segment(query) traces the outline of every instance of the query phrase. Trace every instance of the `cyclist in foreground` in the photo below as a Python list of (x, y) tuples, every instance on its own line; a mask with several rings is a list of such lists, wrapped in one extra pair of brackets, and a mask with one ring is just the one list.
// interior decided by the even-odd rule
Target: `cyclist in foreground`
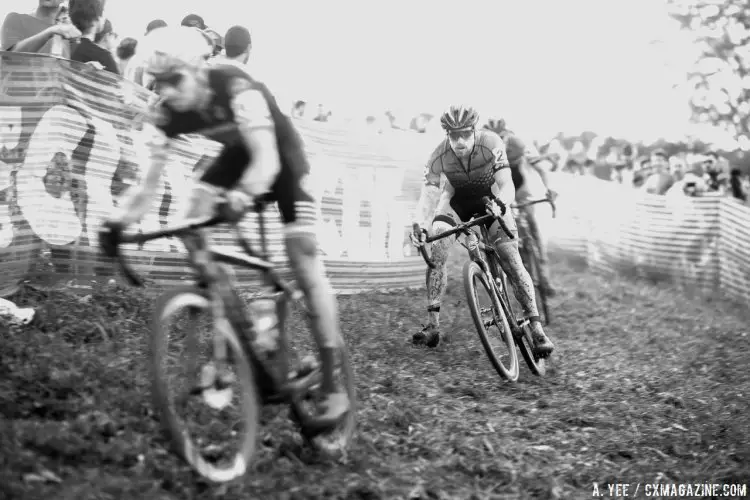
[[(464, 223), (477, 214), (484, 214), (486, 209), (481, 200), (483, 196), (495, 197), (507, 208), (514, 202), (515, 189), (503, 141), (497, 134), (488, 130), (477, 130), (478, 114), (472, 107), (452, 106), (439, 118), (447, 137), (433, 152), (424, 168), (424, 183), (416, 211), (417, 224), (424, 230), (432, 218), (432, 232), (439, 234), (456, 226), (452, 211)], [(496, 221), (489, 228), (490, 239), (499, 254), (501, 266), (512, 284), (516, 298), (530, 320), (536, 352), (540, 355), (550, 355), (555, 347), (544, 332), (539, 317), (533, 283), (521, 260), (517, 239), (510, 240)], [(435, 241), (430, 249), (436, 268), (427, 270), (428, 325), (413, 335), (413, 344), (434, 347), (440, 343), (439, 318), (441, 302), (447, 288), (447, 261), (449, 249), (456, 237)], [(510, 230), (517, 236), (516, 225), (510, 210), (506, 210), (502, 217)], [(415, 245), (425, 244), (411, 236)], [(441, 180), (445, 181), (441, 189)]]
[[(267, 195), (277, 203), (285, 226), (284, 237), (286, 252), (300, 288), (305, 295), (312, 321), (311, 328), (320, 352), (323, 373), (322, 390), (326, 395), (320, 407), (323, 418), (338, 419), (350, 409), (347, 394), (337, 390), (334, 377), (336, 352), (340, 339), (337, 305), (318, 253), (316, 234), (316, 207), (313, 199), (301, 186), (309, 170), (301, 139), (289, 118), (283, 115), (268, 88), (238, 68), (230, 66), (211, 67), (205, 62), (211, 51), (200, 32), (190, 28), (159, 28), (147, 35), (143, 42), (146, 71), (153, 77), (159, 100), (151, 110), (151, 120), (156, 129), (148, 144), (151, 161), (139, 186), (135, 187), (103, 224), (100, 237), (103, 249), (112, 253), (111, 243), (118, 232), (141, 219), (151, 209), (159, 182), (177, 136), (183, 134), (200, 133), (223, 144), (224, 148), (214, 162), (206, 168), (190, 194), (186, 218), (210, 216), (220, 196), (224, 196), (235, 215), (243, 214), (256, 196)], [(202, 267), (209, 276), (216, 276), (221, 270), (208, 257), (206, 231), (200, 231), (183, 239), (193, 265)]]
[[(492, 131), (499, 135), (504, 141), (508, 160), (516, 193), (515, 199), (518, 204), (522, 204), (530, 200), (532, 196), (527, 180), (528, 176), (537, 175), (546, 190), (546, 196), (554, 201), (557, 197), (557, 193), (550, 188), (549, 178), (546, 171), (554, 166), (549, 159), (543, 158), (535, 146), (522, 140), (513, 132), (507, 128), (505, 120), (501, 119), (489, 119), (484, 128)], [(526, 213), (532, 235), (537, 244), (539, 252), (539, 272), (542, 286), (548, 297), (554, 297), (556, 292), (551, 283), (546, 242), (542, 234), (541, 227), (537, 221), (535, 205), (527, 205), (523, 209)]]

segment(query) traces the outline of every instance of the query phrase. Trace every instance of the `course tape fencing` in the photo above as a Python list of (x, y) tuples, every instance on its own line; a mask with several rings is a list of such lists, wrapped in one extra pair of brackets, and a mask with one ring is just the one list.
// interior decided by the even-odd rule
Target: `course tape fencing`
[[(100, 222), (126, 187), (136, 182), (147, 159), (145, 144), (149, 134), (142, 120), (152, 93), (118, 77), (74, 62), (37, 55), (0, 52), (0, 296), (11, 294), (22, 280), (33, 280), (38, 286), (87, 286), (93, 279), (113, 277), (114, 267), (99, 256), (95, 235)], [(709, 292), (720, 289), (736, 299), (750, 299), (750, 209), (724, 198), (693, 198), (650, 195), (592, 177), (552, 174), (560, 195), (557, 218), (551, 221), (547, 207), (537, 206), (551, 246), (585, 257), (591, 267), (602, 272), (623, 272), (695, 286)], [(335, 291), (342, 293), (424, 286), (424, 263), (409, 246), (407, 234), (421, 186), (422, 167), (433, 147), (436, 138), (409, 132), (383, 134), (339, 128), (335, 124), (297, 121), (313, 169), (305, 185), (317, 198), (320, 214), (320, 247)], [(144, 231), (179, 221), (191, 181), (218, 152), (218, 144), (195, 135), (181, 138), (160, 185), (158, 200), (140, 226)], [(165, 238), (125, 251), (137, 272), (163, 286), (179, 283), (191, 276), (181, 242)], [(272, 259), (286, 269), (279, 216), (273, 205), (265, 213)], [(212, 243), (240, 251), (227, 228), (216, 228)], [(241, 227), (252, 244), (258, 243), (256, 218), (252, 213)], [(237, 277), (245, 287), (258, 283), (254, 273), (237, 269)], [(535, 179), (528, 180), (537, 195), (544, 191)]]
[(546, 226), (551, 245), (585, 258), (589, 266), (599, 272), (628, 274), (651, 280), (668, 282), (693, 288), (709, 294), (720, 291), (741, 303), (750, 300), (750, 208), (730, 198), (715, 196), (693, 198), (680, 195), (654, 195), (596, 178), (553, 174), (552, 178), (559, 192), (562, 216)]

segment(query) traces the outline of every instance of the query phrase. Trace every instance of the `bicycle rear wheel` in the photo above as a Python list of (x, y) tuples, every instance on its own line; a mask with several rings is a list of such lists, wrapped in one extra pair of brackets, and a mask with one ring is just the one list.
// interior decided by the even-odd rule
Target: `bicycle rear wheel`
[[(155, 308), (150, 339), (152, 374), (152, 397), (173, 448), (200, 475), (214, 482), (226, 482), (244, 475), (255, 450), (259, 422), (260, 400), (251, 364), (243, 342), (227, 320), (214, 318), (211, 300), (207, 292), (196, 287), (183, 287), (168, 292), (160, 297)], [(177, 360), (177, 368), (187, 368), (189, 381), (185, 384), (171, 384), (170, 375), (164, 364), (174, 359), (174, 347), (183, 342), (190, 357), (187, 361)], [(214, 347), (226, 347), (226, 356), (223, 361), (215, 358)], [(194, 417), (180, 417), (182, 411)], [(219, 444), (218, 439), (226, 438), (227, 443)], [(238, 385), (234, 390), (230, 384)]]
[(283, 323), (290, 366), (307, 367), (306, 371), (318, 372), (302, 376), (306, 378), (312, 376), (317, 381), (309, 385), (304, 398), (295, 398), (291, 404), (291, 415), (302, 427), (302, 433), (308, 444), (318, 452), (330, 458), (341, 458), (351, 445), (355, 435), (357, 406), (354, 376), (349, 353), (344, 338), (340, 336), (338, 340), (338, 349), (335, 372), (338, 389), (347, 393), (349, 401), (349, 410), (334, 429), (323, 432), (311, 432), (304, 428), (303, 422), (315, 422), (317, 409), (316, 400), (321, 397), (320, 384), (322, 377), (320, 364), (314, 356), (318, 351), (310, 331), (310, 320), (308, 311), (301, 299), (287, 299)]
[[(477, 263), (469, 260), (464, 266), (463, 272), (465, 293), (476, 328), (486, 353), (498, 374), (505, 379), (512, 382), (517, 381), (519, 374), (519, 366), (512, 332), (508, 320), (492, 285), (489, 281), (491, 277), (487, 276)], [(489, 298), (488, 304), (484, 306), (480, 304), (479, 292)]]

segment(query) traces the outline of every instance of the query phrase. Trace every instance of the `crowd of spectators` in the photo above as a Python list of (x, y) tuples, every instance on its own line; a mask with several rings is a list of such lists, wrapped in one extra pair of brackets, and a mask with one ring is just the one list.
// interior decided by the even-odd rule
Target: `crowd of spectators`
[[(8, 51), (46, 54), (88, 64), (99, 70), (108, 71), (148, 88), (152, 83), (138, 62), (138, 39), (128, 37), (120, 40), (112, 23), (105, 15), (106, 0), (39, 0), (36, 8), (31, 14), (11, 13), (7, 15), (0, 29), (0, 49)], [(199, 30), (206, 39), (208, 56), (216, 62), (238, 65), (247, 64), (252, 43), (249, 30), (241, 26), (234, 26), (223, 36), (206, 25), (202, 17), (191, 13), (182, 20), (181, 25)], [(164, 20), (156, 19), (147, 24), (144, 34), (168, 25)]]
[(610, 147), (604, 154), (600, 149), (586, 151), (579, 141), (567, 152), (558, 143), (556, 148), (550, 148), (560, 170), (580, 175), (592, 175), (615, 182), (652, 194), (671, 196), (730, 196), (745, 204), (749, 204), (750, 177), (741, 165), (732, 165), (732, 162), (716, 151), (709, 150), (701, 153), (693, 153), (685, 151), (669, 154), (665, 148), (656, 147), (644, 154), (638, 154), (638, 147), (630, 144)]
[[(105, 15), (106, 0), (39, 0), (36, 8), (31, 14), (9, 13), (3, 23), (0, 32), (0, 48), (7, 51), (26, 52), (47, 54), (91, 65), (98, 70), (111, 72), (146, 88), (152, 88), (152, 81), (144, 71), (138, 57), (138, 40), (130, 37), (120, 40), (112, 23)], [(583, 175), (592, 174), (654, 194), (668, 195), (677, 193), (692, 196), (723, 194), (747, 203), (750, 180), (739, 168), (733, 167), (717, 153), (710, 151), (702, 155), (683, 153), (670, 155), (663, 149), (655, 149), (644, 155), (637, 155), (637, 147), (627, 144), (612, 146), (604, 157), (599, 146), (592, 155), (578, 141), (569, 149), (544, 146), (548, 157), (555, 160), (559, 169)], [(252, 38), (248, 28), (233, 25), (223, 36), (208, 26), (200, 15), (190, 14), (182, 20), (181, 25), (199, 30), (206, 38), (207, 56), (212, 63), (228, 64), (247, 69), (252, 49)], [(389, 110), (377, 116), (365, 116), (353, 119), (375, 133), (383, 134), (393, 130), (407, 130), (419, 133), (431, 131), (438, 123), (434, 116), (426, 113), (410, 117), (396, 116)], [(343, 121), (322, 104), (312, 105), (302, 99), (290, 103), (290, 113), (294, 118), (322, 122), (352, 122), (351, 118)], [(163, 19), (154, 19), (146, 25), (144, 35), (168, 25)]]

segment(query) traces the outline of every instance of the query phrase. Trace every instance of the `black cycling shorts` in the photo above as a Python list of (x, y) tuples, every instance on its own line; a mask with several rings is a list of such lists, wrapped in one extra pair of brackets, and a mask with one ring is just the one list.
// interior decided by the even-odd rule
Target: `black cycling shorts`
[[(282, 219), (285, 224), (299, 222), (303, 219), (310, 218), (311, 205), (315, 202), (314, 198), (301, 187), (301, 175), (294, 170), (282, 159), (280, 172), (271, 187), (270, 195), (264, 199), (277, 202)], [(252, 159), (250, 154), (245, 146), (234, 145), (225, 147), (219, 155), (206, 169), (200, 178), (200, 181), (210, 185), (226, 189), (232, 189), (242, 178)]]

